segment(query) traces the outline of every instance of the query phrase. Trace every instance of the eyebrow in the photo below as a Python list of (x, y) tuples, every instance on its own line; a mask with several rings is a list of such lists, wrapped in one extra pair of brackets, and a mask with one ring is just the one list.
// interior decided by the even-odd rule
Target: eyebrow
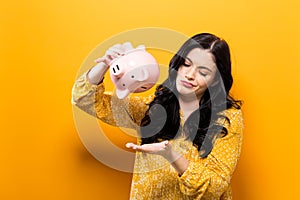
[[(208, 71), (212, 72), (212, 71), (209, 67), (203, 66), (197, 66), (197, 68), (204, 69), (208, 70)], [(191, 59), (187, 57), (185, 58), (188, 60), (192, 63), (193, 63)]]

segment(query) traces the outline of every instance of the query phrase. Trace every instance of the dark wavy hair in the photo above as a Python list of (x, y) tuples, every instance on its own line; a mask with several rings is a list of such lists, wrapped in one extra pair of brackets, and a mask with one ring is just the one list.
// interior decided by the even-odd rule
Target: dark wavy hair
[[(158, 142), (164, 140), (169, 140), (180, 136), (181, 130), (187, 135), (187, 139), (192, 141), (194, 146), (197, 148), (201, 157), (206, 157), (212, 150), (214, 141), (217, 137), (221, 137), (227, 135), (227, 130), (223, 125), (216, 122), (221, 116), (230, 123), (229, 119), (224, 116), (220, 115), (220, 112), (229, 108), (234, 107), (240, 109), (242, 102), (234, 99), (229, 93), (233, 83), (231, 71), (231, 63), (229, 46), (224, 40), (210, 33), (202, 33), (194, 36), (187, 40), (173, 57), (170, 62), (169, 67), (169, 76), (163, 83), (156, 88), (154, 100), (150, 104), (149, 108), (141, 122), (140, 132), (143, 144)], [(184, 64), (187, 54), (194, 48), (208, 49), (212, 54), (218, 70), (215, 76), (214, 83), (209, 86), (199, 101), (199, 108), (192, 113), (185, 122), (183, 127), (181, 127), (180, 120), (178, 94), (176, 87), (176, 82), (177, 72), (180, 66)]]

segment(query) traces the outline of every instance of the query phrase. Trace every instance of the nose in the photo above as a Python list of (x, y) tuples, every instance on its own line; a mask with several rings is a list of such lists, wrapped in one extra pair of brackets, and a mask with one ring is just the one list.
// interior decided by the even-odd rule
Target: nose
[(185, 78), (190, 81), (194, 80), (195, 78), (195, 71), (196, 71), (194, 67), (192, 66), (188, 68), (187, 69), (187, 70), (185, 74)]

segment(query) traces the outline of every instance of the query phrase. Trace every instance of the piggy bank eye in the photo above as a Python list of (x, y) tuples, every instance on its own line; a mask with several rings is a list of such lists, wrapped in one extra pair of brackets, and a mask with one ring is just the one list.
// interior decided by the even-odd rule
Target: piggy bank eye
[(131, 78), (134, 78), (134, 75), (132, 75)]

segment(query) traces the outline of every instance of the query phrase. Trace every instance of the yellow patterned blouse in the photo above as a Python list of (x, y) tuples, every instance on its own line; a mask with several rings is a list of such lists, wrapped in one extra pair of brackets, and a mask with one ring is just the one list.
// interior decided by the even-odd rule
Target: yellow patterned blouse
[[(210, 154), (205, 158), (200, 158), (197, 148), (193, 146), (191, 142), (182, 138), (171, 141), (173, 149), (189, 160), (189, 165), (186, 171), (180, 177), (175, 170), (162, 156), (137, 152), (135, 162), (130, 195), (130, 199), (135, 200), (190, 200), (194, 199), (211, 200), (225, 200), (232, 199), (230, 187), (230, 181), (240, 155), (243, 136), (243, 118), (241, 110), (232, 108), (223, 111), (223, 115), (227, 116), (231, 123), (223, 122), (229, 133), (224, 137), (216, 139), (214, 146)], [(104, 84), (95, 85), (89, 84), (85, 72), (74, 84), (72, 92), (72, 103), (88, 113), (111, 125), (126, 127), (137, 129), (139, 124), (145, 113), (153, 97), (144, 97), (130, 96), (125, 100), (120, 100), (110, 93), (105, 92)]]

